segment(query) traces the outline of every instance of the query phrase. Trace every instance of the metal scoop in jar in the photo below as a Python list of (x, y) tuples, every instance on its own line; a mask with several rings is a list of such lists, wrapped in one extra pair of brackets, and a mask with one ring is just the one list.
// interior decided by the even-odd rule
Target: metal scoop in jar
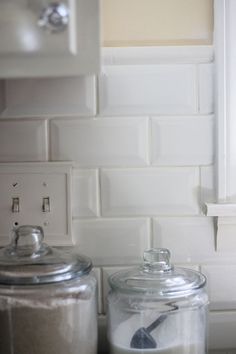
[(130, 346), (131, 348), (142, 349), (147, 349), (156, 348), (157, 344), (155, 340), (150, 333), (158, 326), (167, 318), (167, 315), (162, 314), (164, 315), (159, 316), (154, 322), (150, 324), (147, 328), (143, 327), (139, 328), (134, 334), (131, 340)]

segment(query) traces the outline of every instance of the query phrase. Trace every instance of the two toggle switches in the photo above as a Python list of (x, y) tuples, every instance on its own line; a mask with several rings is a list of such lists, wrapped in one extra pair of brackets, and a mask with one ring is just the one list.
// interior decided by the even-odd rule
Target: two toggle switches
[[(13, 198), (12, 199), (12, 205), (11, 209), (13, 213), (16, 213), (20, 212), (20, 199), (19, 197), (15, 197)], [(42, 204), (42, 212), (50, 212), (51, 208), (50, 203), (50, 197), (43, 197)]]
[(0, 169), (0, 244), (6, 244), (9, 237), (9, 230), (14, 227), (21, 225), (38, 225), (43, 227), (48, 241), (54, 244), (63, 245), (72, 243), (72, 182), (72, 168), (71, 163), (52, 162), (40, 163), (21, 163), (1, 164)]

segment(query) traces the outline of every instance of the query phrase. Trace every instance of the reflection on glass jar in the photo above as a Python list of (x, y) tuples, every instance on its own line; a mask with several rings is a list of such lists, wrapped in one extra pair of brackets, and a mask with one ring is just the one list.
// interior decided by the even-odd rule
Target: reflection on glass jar
[(206, 280), (202, 274), (192, 270), (181, 268), (174, 268), (170, 263), (170, 252), (165, 249), (152, 249), (144, 252), (144, 264), (137, 268), (116, 273), (109, 278), (111, 290), (108, 296), (108, 336), (112, 354), (139, 354), (143, 353), (156, 354), (207, 354), (206, 340), (208, 299), (205, 288)]
[(97, 350), (97, 318), (96, 295), (96, 280), (90, 271), (92, 266), (91, 261), (86, 257), (73, 253), (72, 248), (52, 248), (43, 243), (43, 231), (40, 227), (30, 226), (21, 226), (15, 230), (11, 244), (7, 247), (0, 250), (0, 353), (11, 354), (95, 354)]

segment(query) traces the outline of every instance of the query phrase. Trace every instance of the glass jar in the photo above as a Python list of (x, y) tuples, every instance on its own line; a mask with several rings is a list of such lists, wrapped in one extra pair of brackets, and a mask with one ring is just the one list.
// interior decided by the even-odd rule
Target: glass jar
[(170, 252), (166, 249), (151, 249), (144, 252), (144, 263), (140, 267), (129, 270), (123, 270), (112, 275), (109, 279), (111, 290), (108, 296), (108, 337), (112, 354), (139, 354), (143, 353), (156, 354), (207, 354), (206, 340), (207, 336), (207, 321), (208, 297), (205, 290), (206, 278), (199, 272), (183, 268), (174, 268), (170, 263)]
[(74, 253), (71, 247), (52, 248), (43, 243), (43, 231), (41, 227), (33, 226), (21, 226), (14, 231), (13, 238), (10, 245), (0, 250), (0, 353), (9, 354), (95, 354), (97, 350), (97, 315), (96, 292), (96, 280), (91, 272), (92, 265), (89, 258)]

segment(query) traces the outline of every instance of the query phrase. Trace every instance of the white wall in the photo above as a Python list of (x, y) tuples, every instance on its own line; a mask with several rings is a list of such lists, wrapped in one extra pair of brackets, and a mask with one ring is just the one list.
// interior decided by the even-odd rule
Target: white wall
[(102, 0), (102, 29), (103, 45), (108, 46), (117, 46), (162, 45), (211, 44), (213, 35), (213, 0), (117, 0)]

